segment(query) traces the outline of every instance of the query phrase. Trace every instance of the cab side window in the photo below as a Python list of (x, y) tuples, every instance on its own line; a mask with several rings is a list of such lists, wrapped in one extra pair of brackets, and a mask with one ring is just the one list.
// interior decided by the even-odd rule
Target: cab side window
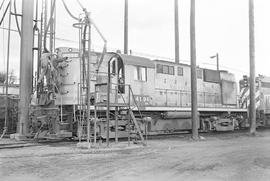
[(134, 80), (145, 81), (147, 81), (147, 68), (142, 66), (135, 66), (134, 69)]
[(178, 75), (179, 76), (183, 76), (183, 67), (177, 67)]
[(165, 65), (159, 64), (158, 63), (156, 69), (157, 73), (159, 73), (173, 75), (175, 74), (174, 66)]

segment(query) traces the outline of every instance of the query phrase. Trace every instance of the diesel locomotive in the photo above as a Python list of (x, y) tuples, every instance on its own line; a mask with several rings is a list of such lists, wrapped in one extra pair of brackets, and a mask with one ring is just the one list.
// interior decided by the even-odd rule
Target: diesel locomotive
[[(54, 86), (53, 91), (40, 91), (38, 95), (33, 95), (32, 108), (30, 112), (31, 122), (30, 126), (32, 131), (44, 136), (53, 135), (59, 137), (71, 137), (75, 136), (82, 137), (87, 131), (86, 111), (87, 97), (87, 81), (89, 81), (90, 95), (90, 120), (91, 133), (104, 138), (108, 129), (110, 137), (125, 137), (131, 132), (132, 128), (136, 129), (145, 134), (162, 134), (179, 132), (191, 130), (191, 93), (190, 64), (177, 63), (161, 60), (152, 60), (148, 58), (111, 52), (103, 54), (98, 52), (90, 52), (90, 72), (87, 74), (87, 62), (80, 58), (80, 53), (77, 49), (65, 47), (57, 48), (57, 54), (52, 56), (58, 57), (58, 61), (53, 61), (53, 57), (49, 58), (51, 62), (45, 61), (43, 72), (48, 72), (48, 65), (54, 69), (49, 76), (44, 74), (48, 88), (50, 83)], [(240, 95), (238, 95), (238, 88), (234, 74), (224, 70), (214, 70), (197, 67), (198, 110), (199, 114), (198, 127), (199, 131), (230, 131), (248, 127), (248, 85), (244, 85), (241, 79), (240, 84)], [(259, 120), (264, 120), (261, 125), (265, 126), (270, 123), (266, 120), (270, 109), (266, 108), (269, 104), (270, 87), (265, 87), (270, 83), (270, 79), (260, 77), (260, 86), (259, 86), (262, 104), (261, 106)]]

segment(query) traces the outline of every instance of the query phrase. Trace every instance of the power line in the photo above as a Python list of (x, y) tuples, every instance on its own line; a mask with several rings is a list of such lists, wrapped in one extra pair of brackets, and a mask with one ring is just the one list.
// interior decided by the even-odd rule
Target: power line
[[(151, 59), (158, 59), (165, 60), (173, 62), (174, 60), (173, 58), (161, 56), (151, 54), (140, 52), (132, 51), (132, 53), (133, 55), (147, 57)], [(241, 73), (247, 73), (245, 74), (249, 73), (246, 71), (234, 68), (223, 65), (220, 65), (221, 68), (226, 68), (224, 69), (230, 70)], [(60, 41), (72, 43), (79, 43), (78, 41), (67, 39), (59, 37), (56, 37), (55, 39)], [(108, 46), (108, 50), (115, 51), (119, 50), (119, 48), (109, 47)], [(215, 66), (215, 64), (204, 62), (200, 62), (200, 64)], [(180, 64), (182, 62), (186, 63), (190, 63), (190, 61), (186, 60), (180, 60)], [(94, 48), (100, 48), (103, 46), (99, 45), (93, 45)], [(8, 32), (8, 28), (2, 27), (0, 27), (0, 29), (7, 30)], [(14, 32), (18, 32), (18, 30), (11, 29), (10, 31)], [(3, 43), (4, 45), (4, 40)], [(3, 36), (4, 38), (4, 35)]]
[(71, 13), (68, 8), (64, 0), (62, 0), (62, 4), (63, 3), (65, 9), (72, 18), (78, 21), (79, 21), (79, 18), (78, 18)]
[[(74, 43), (78, 43), (78, 41), (71, 40), (58, 37), (56, 37), (57, 40), (69, 42)], [(0, 27), (0, 29), (7, 30), (8, 32), (8, 28), (2, 27)], [(9, 30), (13, 32), (18, 32), (18, 30), (12, 29)], [(34, 35), (37, 36), (37, 34)]]
[[(2, 50), (3, 56), (3, 62), (4, 66), (2, 67), (6, 67), (6, 63), (5, 58), (6, 60), (5, 53), (5, 32), (4, 30), (2, 36), (3, 34), (3, 42), (2, 40), (3, 44), (2, 43), (3, 47), (3, 52)], [(3, 5), (5, 0), (2, 1), (4, 2), (2, 2), (0, 10), (1, 10), (1, 9)], [(5, 26), (5, 21), (3, 21), (3, 26)], [(4, 12), (3, 13), (4, 15)]]
[(4, 12), (1, 20), (0, 21), (0, 27), (1, 25), (4, 20), (6, 14), (9, 8), (10, 4), (10, 2), (9, 2)]
[(3, 0), (1, 4), (0, 9), (1, 10), (5, 1), (6, 0)]

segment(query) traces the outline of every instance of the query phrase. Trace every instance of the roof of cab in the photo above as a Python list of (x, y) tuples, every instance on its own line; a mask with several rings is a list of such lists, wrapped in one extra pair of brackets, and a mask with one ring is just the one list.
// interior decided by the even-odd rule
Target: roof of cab
[(122, 59), (123, 59), (125, 65), (126, 64), (131, 65), (135, 65), (142, 66), (150, 68), (155, 68), (155, 65), (153, 61), (147, 58), (143, 57), (135, 56), (131, 55), (119, 54)]
[(179, 66), (177, 65), (181, 66), (185, 66), (190, 67), (190, 65), (189, 64), (181, 63), (176, 63), (172, 61), (163, 60), (155, 59), (154, 61), (157, 63), (162, 63), (174, 65)]

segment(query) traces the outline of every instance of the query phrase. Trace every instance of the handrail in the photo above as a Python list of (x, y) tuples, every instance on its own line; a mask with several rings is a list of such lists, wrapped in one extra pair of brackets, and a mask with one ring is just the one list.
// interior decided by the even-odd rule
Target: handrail
[[(99, 86), (107, 85), (108, 83), (97, 83), (94, 85)], [(129, 84), (120, 84), (114, 83), (110, 83), (112, 85), (116, 85), (129, 86)]]
[[(171, 91), (183, 93), (191, 93), (191, 91), (189, 90), (183, 90), (173, 89), (169, 89), (155, 88), (155, 90), (162, 91)], [(218, 93), (211, 93), (203, 91), (201, 92), (202, 91), (197, 91), (198, 94), (203, 93), (205, 93), (213, 95), (221, 95)]]
[(143, 117), (139, 108), (139, 106), (138, 106), (136, 101), (135, 98), (134, 94), (130, 86), (129, 89), (131, 92), (134, 103), (136, 106), (141, 117), (142, 120), (143, 118)]
[[(142, 114), (139, 107), (137, 103), (132, 89), (129, 84), (124, 84), (110, 83), (113, 85), (119, 85), (128, 86), (128, 88), (131, 94), (131, 96), (134, 102), (135, 106), (136, 107), (137, 107), (139, 113), (141, 118), (143, 118)], [(101, 86), (105, 86), (109, 84), (105, 83), (97, 83), (99, 84), (95, 84), (95, 87)], [(120, 94), (122, 99), (125, 105), (129, 105), (128, 104), (125, 99), (123, 95), (121, 94)], [(118, 91), (116, 94), (117, 97), (119, 95)], [(117, 90), (115, 89), (110, 89), (113, 90)]]

